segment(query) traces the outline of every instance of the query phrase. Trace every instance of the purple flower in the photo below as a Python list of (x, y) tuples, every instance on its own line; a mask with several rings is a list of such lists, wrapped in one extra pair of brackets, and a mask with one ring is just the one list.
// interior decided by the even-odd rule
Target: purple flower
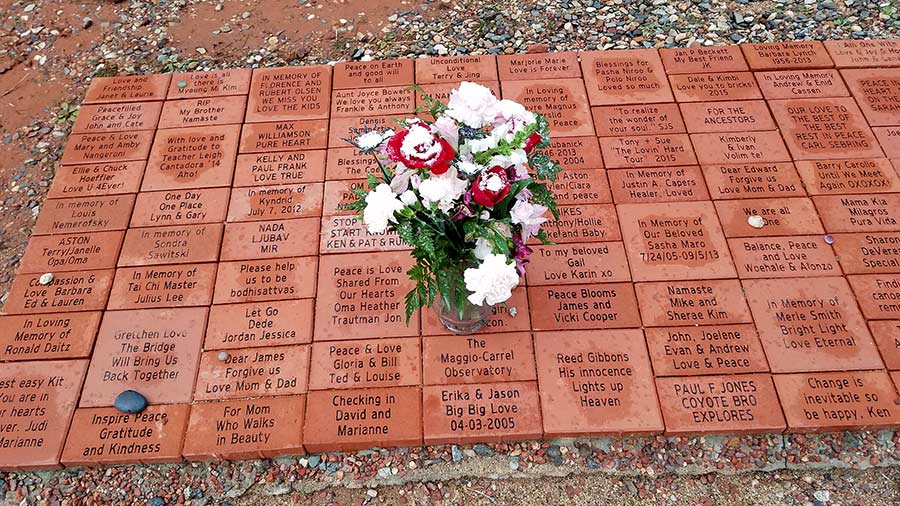
[(527, 246), (525, 242), (519, 234), (514, 234), (513, 239), (515, 250), (514, 259), (516, 263), (516, 270), (520, 276), (524, 276), (525, 272), (525, 265), (529, 264), (530, 258), (529, 258), (533, 251), (530, 247)]

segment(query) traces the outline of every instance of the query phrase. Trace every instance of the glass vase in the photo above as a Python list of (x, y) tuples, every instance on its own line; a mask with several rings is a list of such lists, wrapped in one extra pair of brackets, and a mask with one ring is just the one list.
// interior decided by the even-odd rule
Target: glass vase
[(453, 303), (449, 306), (445, 305), (443, 298), (438, 294), (434, 299), (432, 306), (437, 316), (443, 327), (455, 334), (461, 335), (477, 333), (489, 320), (493, 314), (493, 306), (489, 305), (475, 305), (471, 303), (466, 299), (463, 307), (459, 308)]

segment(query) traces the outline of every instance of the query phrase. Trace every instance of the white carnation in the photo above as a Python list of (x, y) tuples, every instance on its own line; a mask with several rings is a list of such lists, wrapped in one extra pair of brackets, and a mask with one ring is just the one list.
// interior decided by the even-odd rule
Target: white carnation
[(512, 296), (511, 290), (519, 284), (519, 277), (516, 270), (515, 261), (509, 261), (503, 254), (487, 254), (479, 268), (468, 268), (464, 272), (464, 280), (468, 291), (472, 292), (467, 298), (472, 304), (479, 305), (487, 304), (492, 305), (506, 301)]
[(363, 220), (367, 227), (369, 233), (384, 233), (387, 227), (389, 222), (396, 223), (395, 212), (404, 208), (404, 204), (396, 196), (391, 189), (389, 185), (382, 183), (377, 186), (375, 190), (368, 193), (365, 198), (366, 206), (363, 213)]
[(498, 102), (496, 106), (497, 115), (496, 120), (496, 124), (507, 122), (511, 122), (518, 127), (533, 123), (536, 119), (534, 113), (528, 110), (520, 104), (511, 100), (505, 99)]
[(456, 164), (460, 171), (469, 176), (474, 175), (480, 173), (486, 169), (486, 167), (473, 162), (463, 161)]
[(415, 193), (411, 190), (405, 190), (399, 197), (400, 201), (404, 203), (407, 206), (411, 206), (418, 202), (418, 199)]
[(451, 91), (448, 103), (448, 108), (446, 115), (472, 128), (480, 128), (491, 123), (498, 114), (497, 105), (499, 101), (488, 88), (478, 84), (469, 82), (462, 82), (459, 87)]
[(454, 201), (460, 198), (465, 192), (468, 186), (468, 180), (458, 179), (458, 173), (456, 169), (451, 167), (448, 171), (440, 175), (433, 174), (419, 184), (418, 189), (419, 194), (425, 206), (429, 206), (433, 203), (437, 203), (439, 208), (444, 212), (448, 212), (453, 206)]
[(370, 131), (361, 135), (356, 138), (356, 143), (359, 148), (365, 151), (371, 151), (382, 143), (385, 138), (382, 133), (375, 131)]

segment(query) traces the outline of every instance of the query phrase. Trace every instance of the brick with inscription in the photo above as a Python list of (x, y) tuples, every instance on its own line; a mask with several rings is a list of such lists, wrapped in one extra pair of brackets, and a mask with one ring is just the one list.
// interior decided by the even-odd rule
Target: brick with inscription
[(277, 396), (301, 394), (307, 392), (307, 378), (310, 366), (309, 345), (292, 345), (291, 346), (261, 347), (231, 349), (223, 354), (218, 351), (206, 351), (201, 354), (193, 400), (216, 400), (240, 398)]
[(352, 451), (375, 447), (418, 446), (422, 444), (422, 425), (421, 392), (417, 386), (364, 389), (311, 391), (308, 395), (303, 443), (309, 452), (333, 451)]
[(423, 366), (423, 381), (425, 385), (464, 384), (536, 380), (532, 338), (529, 332), (497, 334), (484, 333), (468, 336), (459, 335), (449, 336), (427, 336), (423, 338), (422, 362)]
[(745, 100), (762, 99), (762, 94), (752, 72), (723, 72), (718, 73), (669, 75), (670, 84), (675, 100), (679, 102), (699, 102), (719, 100)]
[(503, 98), (518, 102), (529, 110), (543, 115), (555, 137), (585, 136), (594, 134), (594, 127), (585, 89), (581, 79), (555, 78), (551, 80), (535, 80), (509, 81), (502, 83)]
[(805, 69), (830, 68), (834, 66), (823, 44), (818, 41), (785, 41), (783, 42), (761, 43), (741, 44), (741, 48), (751, 69), (758, 70)]
[(685, 325), (714, 325), (753, 322), (738, 280), (728, 279), (726, 280), (680, 281), (645, 283), (634, 284), (643, 323), (646, 327)]
[(340, 62), (334, 65), (333, 74), (333, 86), (335, 90), (343, 89), (366, 88), (388, 86), (406, 86), (414, 84), (414, 61), (410, 59), (402, 59), (398, 60), (384, 60)]
[[(527, 291), (524, 285), (520, 280), (520, 285), (512, 290), (512, 295), (506, 302), (506, 306), (500, 304), (494, 305), (491, 309), (491, 316), (484, 326), (482, 331), (494, 333), (525, 331), (530, 330), (529, 309)], [(422, 313), (422, 335), (450, 335), (449, 331), (442, 326), (434, 310), (426, 309)]]
[[(550, 241), (557, 243), (574, 243), (622, 240), (613, 204), (592, 204), (594, 205), (562, 206), (558, 208), (560, 219), (556, 220), (550, 219), (544, 227)], [(536, 238), (532, 240), (536, 244), (540, 243)]]
[(873, 233), (864, 233), (835, 234), (833, 247), (843, 270), (845, 274), (900, 273), (900, 232), (891, 232)]
[(591, 108), (595, 127), (598, 136), (604, 137), (609, 136), (638, 135), (685, 133), (686, 131), (678, 105), (674, 103), (662, 103), (660, 104), (628, 105), (614, 105)]
[(681, 202), (676, 203), (642, 204), (622, 204), (617, 206), (633, 279), (637, 281), (659, 281), (679, 279), (711, 279), (732, 277), (736, 275), (727, 249), (727, 245), (711, 202)]
[[(823, 234), (824, 230), (812, 202), (809, 198), (773, 198), (769, 199), (737, 200), (721, 200), (714, 203), (726, 237), (762, 237), (792, 235)], [(760, 229), (750, 224), (754, 216), (761, 216), (763, 225)]]
[(687, 48), (662, 48), (659, 52), (667, 74), (692, 74), (716, 72), (747, 71), (749, 68), (739, 46), (733, 45), (731, 46), (695, 46)]
[(94, 343), (94, 339), (101, 320), (102, 312), (57, 313), (46, 315), (32, 315), (0, 316), (0, 361), (15, 361), (78, 358), (89, 357)]
[(542, 332), (535, 333), (535, 354), (540, 390), (541, 406), (545, 437), (618, 436), (629, 434), (657, 434), (663, 432), (664, 427), (643, 334), (638, 328), (621, 330)]
[(818, 210), (826, 231), (830, 233), (841, 232), (867, 232), (896, 231), (900, 229), (900, 194), (890, 194), (860, 195), (833, 195), (813, 196), (812, 200)]
[(889, 160), (881, 158), (869, 159), (855, 159), (846, 159), (800, 161), (796, 162), (797, 169), (811, 195), (844, 194), (892, 193), (900, 191), (900, 179), (893, 169)]
[(889, 127), (875, 127), (872, 129), (878, 141), (888, 158), (896, 159), (900, 159), (900, 127), (896, 126), (891, 126)]
[(304, 394), (294, 396), (272, 397), (255, 399), (194, 403), (191, 407), (191, 414), (188, 425), (183, 454), (187, 460), (203, 460), (272, 458), (281, 455), (294, 455), (304, 453), (303, 440), (304, 409), (306, 400)]
[(315, 341), (325, 341), (351, 339), (371, 336), (384, 337), (414, 336), (419, 334), (419, 322), (416, 313), (407, 326), (403, 298), (414, 286), (405, 273), (413, 266), (413, 259), (405, 252), (384, 252), (352, 255), (324, 255), (320, 256), (316, 308)]
[(320, 216), (322, 211), (322, 202), (324, 187), (323, 183), (306, 183), (274, 186), (245, 187), (232, 189), (227, 221), (231, 222), (273, 220), (292, 218), (303, 218)]
[(85, 233), (43, 236), (35, 236), (31, 238), (19, 264), (18, 273), (35, 273), (76, 271), (114, 268), (124, 234), (123, 230)]
[(221, 305), (213, 305), (210, 309), (209, 321), (205, 336), (204, 349), (209, 350), (243, 348), (301, 344), (309, 343), (312, 339), (314, 305), (312, 299), (298, 299), (293, 300)]
[(617, 204), (626, 203), (667, 202), (709, 200), (709, 195), (699, 166), (659, 167), (609, 170), (609, 182), (614, 199)]
[(359, 213), (347, 207), (360, 199), (353, 192), (353, 190), (360, 190), (369, 191), (368, 182), (364, 179), (359, 180), (349, 180), (331, 181), (325, 182), (322, 212), (323, 216), (346, 215), (355, 215)]
[(667, 434), (674, 435), (727, 433), (778, 433), (784, 429), (785, 424), (771, 376), (767, 374), (741, 374), (684, 378), (657, 378), (656, 383)]
[(612, 282), (631, 281), (624, 245), (620, 242), (606, 242), (604, 243), (559, 244), (551, 245), (535, 245), (527, 270), (527, 283), (532, 286), (547, 285), (580, 284), (587, 282)]
[(597, 137), (576, 137), (554, 138), (549, 146), (541, 151), (552, 159), (557, 161), (567, 169), (560, 174), (559, 178), (563, 179), (566, 172), (570, 170), (604, 168)]
[(450, 56), (423, 58), (415, 59), (415, 75), (417, 84), (422, 84), (470, 81), (498, 81), (498, 75), (496, 57), (492, 55), (462, 55), (458, 56)]
[(168, 100), (163, 107), (158, 128), (162, 129), (218, 125), (239, 124), (243, 122), (246, 105), (246, 97), (242, 95), (222, 96), (212, 98), (191, 98), (180, 100)]
[(833, 251), (823, 240), (821, 235), (803, 236), (728, 239), (729, 245), (739, 277), (743, 279), (762, 278), (784, 278), (822, 276), (840, 276), (841, 270)]
[(130, 102), (139, 102), (155, 100), (165, 100), (171, 74), (155, 74), (153, 75), (116, 76), (110, 77), (93, 77), (86, 93), (83, 103), (88, 104)]
[(95, 232), (115, 230), (124, 230), (128, 225), (128, 219), (135, 204), (135, 195), (111, 195), (94, 197), (78, 197), (50, 200), (43, 207), (33, 229), (34, 235)]
[(60, 165), (57, 169), (47, 197), (51, 199), (67, 197), (84, 197), (131, 193), (138, 193), (146, 162), (142, 161), (119, 162), (79, 165)]
[(117, 396), (124, 390), (133, 389), (145, 396), (150, 404), (187, 403), (191, 400), (208, 310), (204, 307), (190, 308), (180, 307), (167, 309), (106, 311), (101, 325), (80, 401), (80, 407), (97, 407), (112, 406)]
[(720, 102), (684, 103), (679, 105), (688, 133), (698, 133), (745, 132), (763, 130), (775, 130), (776, 127), (765, 101), (761, 100), (746, 100), (742, 101)]
[(634, 289), (631, 283), (600, 283), (585, 285), (561, 285), (528, 287), (529, 307), (534, 308), (531, 313), (532, 329), (537, 330), (592, 329), (609, 329), (635, 327), (641, 326)]
[(864, 316), (868, 319), (900, 319), (900, 274), (871, 274), (869, 275), (853, 275), (846, 277), (856, 296), (857, 301)]
[(878, 39), (874, 40), (827, 40), (824, 44), (836, 66), (840, 68), (865, 67), (892, 67), (900, 66), (900, 41), (892, 39)]
[(409, 114), (415, 112), (415, 91), (406, 86), (398, 86), (394, 87), (359, 88), (351, 89), (336, 89), (332, 92), (331, 107), (331, 118), (338, 118), (379, 115), (394, 115)]
[(167, 98), (171, 100), (176, 99), (206, 97), (219, 97), (233, 95), (247, 95), (249, 91), (252, 72), (250, 68), (229, 69), (182, 73), (173, 74), (168, 90)]
[(190, 409), (190, 404), (151, 405), (139, 414), (125, 414), (112, 407), (90, 408), (80, 408), (75, 411), (61, 459), (65, 466), (91, 466), (96, 465), (169, 463), (182, 461), (181, 452)]
[(101, 310), (105, 308), (115, 272), (112, 268), (103, 270), (67, 272), (56, 273), (50, 285), (40, 285), (39, 278), (44, 274), (20, 274), (13, 281), (9, 289), (9, 295), (3, 307), (3, 314), (23, 314), (56, 313), (67, 311), (90, 311)]
[(154, 130), (142, 130), (144, 131), (105, 132), (78, 134), (69, 135), (60, 163), (64, 165), (147, 160), (154, 134)]
[(318, 257), (295, 257), (279, 259), (221, 262), (218, 267), (218, 274), (215, 281), (215, 293), (213, 299), (216, 304), (243, 302), (256, 302), (302, 298), (313, 298), (316, 293), (314, 283)]
[(690, 140), (696, 148), (697, 159), (701, 165), (780, 162), (790, 162), (791, 158), (779, 132), (775, 131), (761, 131), (757, 132), (690, 134)]
[(576, 52), (554, 52), (551, 53), (515, 54), (509, 55), (501, 54), (497, 56), (497, 62), (500, 81), (541, 79), (550, 80), (561, 78), (581, 78), (581, 71)]
[(264, 68), (254, 68), (250, 86), (246, 117), (246, 123), (308, 119), (328, 118), (331, 90), (332, 68), (326, 64), (316, 66)]
[(234, 260), (259, 259), (317, 255), (319, 245), (315, 239), (319, 233), (321, 221), (317, 218), (302, 218), (297, 219), (226, 223), (222, 244), (221, 257), (223, 261)]
[(540, 438), (543, 434), (537, 382), (505, 382), (459, 385), (433, 385), (423, 387), (422, 398), (424, 441), (426, 445), (474, 442), (497, 442)]
[(817, 432), (845, 430), (861, 430), (891, 427), (900, 423), (900, 408), (896, 405), (897, 393), (890, 377), (886, 371), (858, 371), (810, 374), (775, 375), (773, 379), (787, 420), (788, 432)]
[(793, 164), (789, 162), (774, 162), (770, 163), (720, 164), (701, 166), (710, 193), (715, 200), (785, 197), (799, 197), (806, 196), (803, 184)]
[(755, 73), (760, 88), (766, 99), (771, 100), (782, 99), (848, 97), (849, 92), (837, 70), (831, 69), (822, 69), (820, 70), (787, 70)]
[(602, 169), (573, 169), (568, 166), (556, 176), (556, 181), (546, 182), (553, 193), (558, 205), (572, 205), (610, 203), (613, 201), (606, 170)]
[(127, 231), (118, 262), (119, 267), (130, 266), (214, 262), (219, 259), (219, 251), (222, 240), (223, 224), (201, 224), (197, 225), (172, 226), (145, 228), (132, 228)]
[(399, 130), (402, 126), (397, 121), (406, 121), (415, 117), (411, 114), (393, 114), (391, 115), (360, 116), (337, 118), (333, 118), (329, 124), (328, 141), (327, 147), (332, 148), (338, 148), (350, 146), (346, 139), (353, 139), (366, 132), (374, 130), (381, 131), (391, 129), (395, 131)]
[(201, 127), (168, 129), (158, 131), (151, 151), (141, 189), (146, 191), (231, 186), (237, 149), (237, 143), (240, 127), (236, 125), (217, 125)]
[[(883, 321), (869, 321), (869, 327), (875, 341), (881, 353), (881, 355), (888, 370), (900, 370), (900, 320), (885, 320)], [(895, 384), (900, 385), (895, 378)]]
[(188, 306), (203, 306), (211, 304), (213, 283), (216, 278), (217, 265), (212, 263), (191, 264), (154, 266), (126, 267), (118, 269), (110, 293), (108, 309), (162, 308)]
[(422, 358), (419, 339), (415, 337), (401, 338), (372, 339), (332, 342), (317, 342), (312, 345), (309, 381), (309, 390), (372, 388), (419, 385), (422, 379)]
[(77, 118), (70, 133), (79, 134), (101, 132), (127, 132), (143, 130), (154, 130), (160, 117), (160, 112), (163, 107), (163, 102), (150, 102), (83, 105), (79, 108)]
[(321, 182), (325, 180), (326, 150), (301, 151), (244, 154), (238, 155), (236, 159), (233, 185), (237, 187), (246, 186), (257, 186), (277, 184), (294, 184), (316, 182)]
[(264, 123), (245, 123), (242, 128), (239, 146), (239, 153), (260, 153), (317, 149), (327, 148), (327, 142), (328, 120), (294, 120), (287, 121)]
[(130, 227), (147, 227), (204, 224), (221, 222), (225, 220), (229, 197), (231, 190), (227, 188), (208, 188), (210, 189), (172, 190), (156, 192), (143, 192), (138, 195), (134, 204), (134, 211), (131, 217)]
[(332, 148), (327, 151), (327, 159), (325, 171), (325, 179), (329, 181), (336, 180), (365, 178), (367, 174), (380, 174), (380, 169), (373, 155), (364, 153), (355, 147), (344, 147), (342, 148)]
[[(448, 104), (450, 95), (452, 91), (458, 88), (461, 82), (460, 80), (441, 83), (421, 84), (422, 91), (416, 93), (416, 107), (425, 107), (426, 103), (422, 92), (436, 100), (445, 105)], [(500, 98), (501, 94), (500, 82), (494, 80), (488, 81), (477, 81), (475, 83), (487, 88), (493, 93), (495, 97)], [(428, 114), (423, 112), (421, 116), (428, 117)]]
[(882, 364), (875, 344), (857, 307), (854, 296), (847, 281), (841, 277), (806, 278), (801, 283), (786, 283), (778, 279), (744, 280), (742, 284), (772, 371), (777, 373), (790, 372), (849, 370), (882, 368)]
[(900, 67), (891, 69), (850, 69), (840, 70), (842, 75), (866, 118), (870, 126), (883, 126), (900, 125), (900, 72)]
[(59, 462), (68, 428), (75, 408), (88, 360), (59, 360), (10, 363), (0, 365), (0, 424), (3, 428), (3, 445), (0, 449), (0, 469), (5, 471), (51, 469), (60, 468)]
[(883, 156), (873, 133), (869, 128), (865, 118), (852, 98), (830, 98), (826, 99), (806, 99), (775, 101), (770, 101), (769, 105), (795, 160), (807, 160), (856, 157), (862, 158)]
[(673, 102), (673, 98), (662, 62), (656, 49), (639, 49), (626, 51), (590, 51), (580, 53), (581, 63), (584, 79), (591, 105), (641, 104), (647, 103)]
[(395, 231), (378, 234), (368, 232), (367, 227), (362, 221), (353, 216), (330, 216), (322, 218), (322, 231), (320, 235), (319, 254), (340, 253), (353, 253), (407, 250), (412, 249), (410, 245), (401, 240)]
[(697, 159), (687, 134), (662, 134), (658, 135), (620, 137), (601, 137), (599, 141), (605, 164), (607, 168), (625, 168), (696, 165)]
[(752, 324), (736, 324), (730, 325), (665, 327), (648, 328), (644, 330), (646, 336), (649, 353), (657, 376), (695, 376), (713, 374), (737, 374), (761, 372), (768, 372), (768, 366), (764, 352), (755, 328)]

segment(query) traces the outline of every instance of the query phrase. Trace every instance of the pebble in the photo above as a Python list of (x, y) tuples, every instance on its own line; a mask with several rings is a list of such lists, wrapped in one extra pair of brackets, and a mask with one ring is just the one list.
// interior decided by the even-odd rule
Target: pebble
[(45, 273), (40, 276), (38, 281), (40, 285), (46, 286), (51, 284), (52, 283), (54, 279), (54, 275), (51, 273)]
[(758, 215), (752, 215), (747, 218), (748, 223), (751, 227), (759, 229), (765, 227), (765, 222), (764, 218)]
[(147, 406), (147, 399), (141, 394), (132, 390), (125, 390), (118, 395), (115, 400), (114, 403), (115, 408), (124, 413), (134, 414), (142, 412)]

